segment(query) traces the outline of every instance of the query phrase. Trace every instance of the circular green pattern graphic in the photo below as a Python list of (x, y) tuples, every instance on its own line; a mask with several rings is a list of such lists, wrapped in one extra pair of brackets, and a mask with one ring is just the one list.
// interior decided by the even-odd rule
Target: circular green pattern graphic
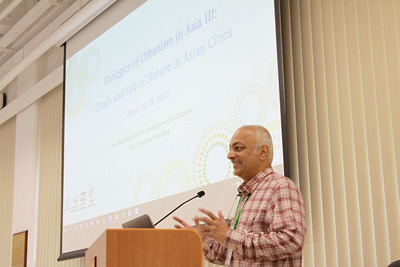
[(256, 124), (264, 125), (267, 121), (268, 109), (267, 100), (267, 96), (266, 91), (261, 84), (255, 83), (251, 83), (244, 88), (240, 93), (237, 98), (234, 110), (234, 116), (235, 124), (241, 126), (243, 125)]
[(101, 64), (101, 54), (99, 49), (95, 46), (91, 48), (90, 49), (85, 56), (84, 65), (84, 70), (86, 81), (89, 82), (93, 81), (97, 76), (99, 72)]
[(266, 106), (267, 104), (269, 106), (269, 110), (279, 117), (280, 113), (280, 99), (279, 92), (280, 94), (279, 87), (278, 74), (276, 58), (275, 56), (271, 61), (268, 68), (267, 74), (266, 89), (267, 99)]
[(69, 88), (66, 94), (66, 104), (67, 112), (71, 115), (72, 115), (76, 114), (79, 110), (83, 102), (85, 94), (85, 83), (84, 79), (80, 73), (76, 73), (76, 74), (68, 78), (68, 83), (71, 84), (67, 87)]
[(95, 80), (99, 73), (101, 64), (101, 52), (98, 47), (94, 46), (85, 51), (74, 54), (68, 62), (66, 73), (67, 86), (66, 97), (66, 104), (67, 112), (71, 115), (75, 115), (80, 109), (84, 101), (86, 88), (87, 85)]
[(153, 175), (150, 173), (143, 173), (138, 179), (134, 187), (133, 198), (134, 196), (134, 205), (136, 205), (149, 201), (156, 199), (157, 192), (156, 191), (156, 182)]
[(166, 166), (162, 172), (161, 177), (159, 181), (157, 193), (157, 198), (165, 197), (170, 195), (188, 190), (193, 188), (191, 179), (190, 174), (186, 166), (182, 162), (178, 161), (172, 161)]
[(67, 76), (69, 76), (78, 72), (83, 68), (84, 62), (85, 53), (83, 52), (78, 52), (77, 54), (73, 55), (69, 61), (67, 71)]
[(199, 186), (206, 185), (211, 183), (228, 179), (232, 176), (233, 167), (226, 157), (229, 150), (229, 144), (231, 136), (234, 130), (233, 126), (226, 122), (220, 121), (212, 124), (203, 134), (199, 140), (198, 145), (196, 146), (193, 164), (193, 174)]

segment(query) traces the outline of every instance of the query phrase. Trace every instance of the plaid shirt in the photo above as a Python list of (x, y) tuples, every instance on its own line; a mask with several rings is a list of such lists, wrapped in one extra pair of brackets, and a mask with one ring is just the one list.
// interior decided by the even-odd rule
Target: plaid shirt
[(302, 196), (298, 188), (292, 180), (277, 173), (276, 174), (270, 166), (259, 173), (246, 184), (242, 183), (238, 189), (239, 195), (243, 197), (238, 207), (237, 214), (243, 208), (235, 231), (233, 220), (223, 245), (208, 237), (202, 235), (204, 257), (210, 262), (234, 267), (263, 266), (302, 266), (302, 249), (306, 231), (304, 206)]

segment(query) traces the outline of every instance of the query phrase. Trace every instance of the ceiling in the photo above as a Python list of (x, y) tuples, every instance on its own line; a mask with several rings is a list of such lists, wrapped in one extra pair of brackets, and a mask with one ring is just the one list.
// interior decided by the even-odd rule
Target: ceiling
[(21, 94), (18, 86), (9, 86), (11, 82), (27, 69), (34, 62), (54, 46), (60, 46), (108, 8), (118, 0), (0, 0), (0, 121), (0, 125), (27, 107), (59, 84), (59, 77), (62, 70), (62, 65), (49, 73), (34, 85), (22, 88)]
[[(36, 60), (45, 53), (53, 46), (60, 46), (114, 3), (119, 0), (0, 0), (0, 96), (7, 100), (8, 111), (0, 105), (0, 124), (30, 104), (35, 98), (30, 96), (28, 101), (18, 95), (16, 86), (9, 87), (8, 85), (20, 74)], [(33, 95), (37, 98), (42, 93), (38, 88), (42, 87), (39, 85), (30, 89), (36, 88)], [(22, 100), (18, 102), (16, 98), (21, 98)]]
[(17, 52), (21, 49), (43, 30), (50, 24), (64, 11), (73, 3), (80, 0), (0, 0), (0, 67)]

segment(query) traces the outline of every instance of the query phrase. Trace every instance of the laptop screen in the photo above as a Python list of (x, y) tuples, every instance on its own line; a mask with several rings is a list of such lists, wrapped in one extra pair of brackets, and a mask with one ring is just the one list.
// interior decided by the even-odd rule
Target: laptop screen
[(122, 225), (123, 228), (155, 228), (153, 223), (149, 215), (145, 214), (143, 215), (131, 220), (124, 223)]

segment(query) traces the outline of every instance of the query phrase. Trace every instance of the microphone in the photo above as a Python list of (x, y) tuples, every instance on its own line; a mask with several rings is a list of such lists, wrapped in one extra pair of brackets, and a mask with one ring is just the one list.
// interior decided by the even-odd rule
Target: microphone
[(177, 207), (161, 219), (153, 225), (156, 226), (158, 224), (171, 214), (183, 205), (192, 200), (196, 198), (200, 198), (204, 196), (205, 194), (205, 192), (203, 191), (199, 191), (196, 196), (195, 196), (184, 202)]

